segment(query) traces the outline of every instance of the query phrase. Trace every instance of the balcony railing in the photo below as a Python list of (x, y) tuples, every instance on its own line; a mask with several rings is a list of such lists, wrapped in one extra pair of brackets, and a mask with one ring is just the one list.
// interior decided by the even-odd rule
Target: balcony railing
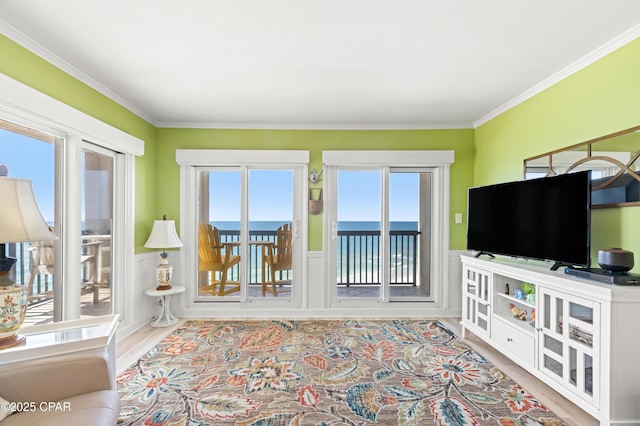
[[(338, 231), (337, 254), (338, 284), (348, 287), (352, 285), (380, 285), (381, 281), (379, 263), (381, 246), (380, 245), (380, 231), (359, 231)], [(417, 285), (418, 245), (418, 231), (403, 230), (405, 231), (390, 231), (390, 285)]]
[[(263, 246), (250, 244), (249, 247), (249, 274), (248, 281), (249, 285), (261, 285), (262, 281), (262, 255)], [(277, 231), (253, 230), (249, 232), (249, 241), (255, 241), (276, 242)], [(240, 231), (236, 230), (219, 230), (221, 243), (232, 242), (236, 242), (240, 240)], [(228, 273), (229, 281), (239, 281), (239, 273), (241, 264), (236, 264)], [(284, 280), (291, 279), (291, 271), (277, 271), (276, 280)], [(232, 254), (239, 255), (239, 247), (235, 247)]]
[[(17, 259), (15, 282), (26, 285), (29, 274), (29, 243), (11, 243), (6, 245), (6, 255)], [(48, 277), (48, 282), (43, 282), (46, 280), (40, 280), (39, 285), (52, 285), (52, 277)]]
[[(354, 285), (380, 285), (381, 280), (379, 264), (380, 254), (380, 231), (359, 231), (338, 231), (337, 253), (338, 259), (338, 285), (348, 287)], [(417, 285), (418, 245), (418, 231), (390, 231), (390, 285)], [(7, 244), (8, 255), (18, 259), (16, 266), (16, 282), (27, 284), (29, 276), (29, 244), (25, 243)], [(248, 280), (250, 285), (260, 285), (262, 278), (262, 245), (249, 245), (249, 275)], [(53, 277), (49, 275), (37, 275), (34, 281), (33, 294), (44, 293), (53, 290)], [(263, 231), (253, 230), (249, 232), (249, 241), (266, 241), (275, 242), (276, 231)], [(241, 232), (230, 230), (220, 230), (221, 242), (239, 241)], [(239, 277), (239, 264), (232, 269), (229, 279), (237, 281)], [(289, 279), (291, 272), (283, 272), (279, 280)]]
[[(380, 270), (378, 262), (380, 257), (380, 231), (359, 231), (338, 231), (338, 285), (342, 286), (361, 285), (380, 285)], [(390, 284), (417, 286), (418, 231), (390, 231)], [(250, 245), (249, 252), (249, 285), (261, 284), (262, 264), (261, 260), (262, 250), (261, 246)], [(275, 242), (276, 231), (249, 231), (249, 240)], [(240, 231), (220, 230), (221, 242), (227, 242), (240, 241)], [(236, 265), (231, 272), (231, 280), (238, 280), (240, 266)], [(291, 278), (285, 274), (281, 279)]]
[[(35, 246), (28, 243), (11, 243), (6, 245), (6, 255), (17, 259), (15, 267), (15, 282), (22, 285), (28, 285), (32, 259), (31, 253)], [(34, 303), (51, 298), (54, 284), (53, 275), (47, 272), (48, 268), (42, 267), (40, 273), (35, 273), (33, 277), (33, 282), (31, 291), (29, 295), (29, 304)], [(100, 273), (95, 265), (93, 272), (87, 265), (81, 266), (81, 273), (80, 278), (83, 285), (96, 283), (90, 279), (97, 280)], [(87, 247), (83, 247), (83, 254), (86, 254)]]

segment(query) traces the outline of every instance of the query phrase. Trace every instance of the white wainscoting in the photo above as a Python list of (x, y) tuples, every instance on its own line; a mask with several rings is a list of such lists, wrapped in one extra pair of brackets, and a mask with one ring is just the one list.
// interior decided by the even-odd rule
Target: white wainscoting
[(448, 279), (449, 283), (447, 295), (448, 295), (447, 306), (448, 310), (453, 316), (460, 317), (462, 310), (462, 265), (460, 256), (463, 254), (469, 254), (469, 252), (465, 250), (450, 250), (448, 255), (449, 260), (448, 265)]
[[(158, 308), (157, 303), (159, 298), (146, 296), (143, 291), (147, 288), (157, 286), (156, 277), (156, 268), (160, 261), (160, 251), (155, 251), (135, 255), (134, 266), (134, 281), (125, 285), (126, 300), (124, 304), (125, 306), (125, 311), (121, 316), (121, 320), (117, 332), (117, 341), (131, 334), (150, 322), (151, 318), (157, 314)], [(179, 264), (179, 251), (168, 251), (169, 255), (169, 262), (173, 265), (174, 279), (172, 283), (182, 285), (176, 277), (180, 277)], [(172, 307), (177, 307), (184, 304), (183, 295), (179, 295), (172, 296)]]
[[(196, 308), (188, 308), (185, 297), (189, 292), (173, 296), (171, 303), (172, 312), (179, 317), (188, 318), (267, 318), (277, 316), (283, 318), (352, 318), (457, 317), (461, 316), (461, 269), (460, 254), (465, 251), (448, 251), (448, 284), (443, 286), (443, 297), (439, 303), (415, 303), (407, 302), (387, 304), (379, 307), (355, 308), (330, 308), (328, 285), (324, 281), (323, 252), (307, 252), (307, 285), (303, 291), (303, 302), (301, 308), (264, 308), (256, 309), (256, 305), (246, 304), (237, 304), (237, 310), (217, 310), (214, 303)], [(155, 269), (159, 261), (159, 251), (135, 255), (135, 282), (131, 284), (130, 296), (126, 304), (126, 319), (118, 330), (118, 339), (123, 338), (148, 323), (157, 310), (157, 299), (145, 296), (144, 289), (155, 286)], [(181, 282), (179, 251), (171, 251), (169, 259), (174, 268), (172, 284), (185, 285), (189, 284)]]

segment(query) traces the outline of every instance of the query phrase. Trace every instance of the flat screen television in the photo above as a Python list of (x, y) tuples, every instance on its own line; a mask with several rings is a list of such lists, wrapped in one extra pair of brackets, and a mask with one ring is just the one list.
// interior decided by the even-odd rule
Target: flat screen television
[(477, 256), (483, 254), (495, 254), (550, 261), (554, 261), (553, 270), (563, 265), (590, 268), (591, 171), (585, 171), (556, 176), (471, 188), (468, 192), (468, 214), (467, 249), (478, 252)]

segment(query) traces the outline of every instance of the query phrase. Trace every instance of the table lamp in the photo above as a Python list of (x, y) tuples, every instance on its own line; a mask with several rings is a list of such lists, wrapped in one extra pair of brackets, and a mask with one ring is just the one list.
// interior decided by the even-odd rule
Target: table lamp
[(15, 266), (17, 259), (5, 256), (6, 243), (11, 243), (50, 240), (58, 239), (56, 235), (52, 232), (43, 217), (38, 207), (30, 180), (8, 177), (8, 169), (6, 165), (0, 165), (0, 199), (2, 203), (0, 210), (0, 349), (18, 345), (24, 341), (24, 337), (16, 334), (24, 320), (28, 302), (28, 288), (21, 283), (15, 284)]
[(168, 255), (165, 250), (168, 248), (177, 248), (183, 246), (176, 233), (175, 224), (174, 220), (166, 220), (166, 215), (164, 215), (162, 220), (155, 220), (151, 233), (144, 247), (151, 248), (159, 248), (163, 249), (161, 256), (161, 262), (157, 267), (157, 281), (158, 285), (155, 290), (166, 290), (171, 289), (170, 283), (172, 275), (172, 267), (168, 262)]

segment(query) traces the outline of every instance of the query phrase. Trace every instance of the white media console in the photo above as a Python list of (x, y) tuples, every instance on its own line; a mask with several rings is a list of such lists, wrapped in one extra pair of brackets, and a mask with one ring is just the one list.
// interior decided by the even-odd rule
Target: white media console
[[(462, 323), (463, 337), (469, 330), (502, 352), (529, 372), (599, 420), (601, 425), (640, 425), (640, 285), (629, 286), (605, 284), (568, 275), (563, 270), (551, 271), (549, 263), (511, 259), (476, 258), (470, 255), (462, 255)], [(517, 298), (516, 291), (535, 287), (535, 297)]]

